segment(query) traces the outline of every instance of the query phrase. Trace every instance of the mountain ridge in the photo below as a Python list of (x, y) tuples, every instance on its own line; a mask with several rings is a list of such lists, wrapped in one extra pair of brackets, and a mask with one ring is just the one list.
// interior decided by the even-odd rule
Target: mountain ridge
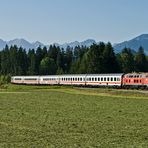
[[(9, 41), (5, 41), (1, 39), (0, 40), (0, 50), (2, 50), (6, 45), (7, 44), (9, 46), (13, 45), (17, 45), (18, 47), (22, 47), (26, 49), (26, 50), (33, 49), (33, 48), (36, 49), (40, 46), (42, 47), (46, 46), (47, 48), (51, 45), (59, 46), (61, 48), (66, 49), (69, 45), (69, 47), (74, 48), (77, 46), (84, 46), (89, 47), (93, 44), (97, 44), (100, 42), (97, 42), (93, 39), (89, 39), (79, 42), (80, 41), (76, 41), (68, 43), (61, 44), (57, 43), (53, 43), (53, 44), (46, 45), (38, 41), (32, 43), (22, 38), (17, 38)], [(136, 53), (141, 45), (144, 49), (146, 54), (148, 55), (148, 34), (142, 34), (130, 40), (119, 43), (113, 44), (113, 47), (115, 51), (115, 53), (120, 53), (125, 47), (130, 48), (134, 51), (135, 51)]]
[(47, 45), (44, 44), (38, 41), (32, 42), (32, 43), (22, 38), (17, 38), (9, 41), (5, 41), (1, 39), (0, 40), (0, 50), (2, 50), (7, 44), (10, 48), (11, 44), (12, 46), (17, 45), (18, 47), (22, 47), (26, 49), (27, 50), (32, 49), (36, 49), (40, 46), (42, 47), (46, 46), (47, 48), (51, 45), (59, 46), (61, 48), (66, 49), (69, 45), (69, 47), (74, 48), (77, 46), (84, 46), (89, 47), (93, 44), (97, 42), (96, 41), (92, 39), (88, 39), (81, 42), (76, 41), (68, 43), (61, 44), (55, 43)]
[(122, 49), (126, 47), (127, 48), (129, 48), (137, 52), (140, 46), (142, 46), (144, 49), (146, 54), (148, 55), (148, 34), (142, 34), (128, 41), (126, 41), (116, 44), (113, 46), (115, 51), (118, 53), (119, 53), (123, 50)]

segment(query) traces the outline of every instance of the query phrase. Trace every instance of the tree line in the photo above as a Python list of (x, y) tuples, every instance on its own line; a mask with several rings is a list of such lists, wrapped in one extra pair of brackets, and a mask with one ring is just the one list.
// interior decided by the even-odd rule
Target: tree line
[(73, 49), (69, 47), (65, 50), (55, 46), (56, 45), (51, 45), (47, 50), (47, 47), (42, 47), (44, 48), (39, 47), (35, 50), (36, 49), (29, 49), (28, 53), (27, 51), (21, 47), (18, 48), (16, 45), (9, 47), (6, 45), (4, 49), (0, 53), (0, 75), (44, 75), (67, 74), (82, 74), (113, 73), (118, 73), (141, 72), (148, 72), (148, 57), (144, 54), (144, 50), (141, 46), (137, 52), (133, 52), (130, 48), (124, 48), (121, 53), (115, 54), (114, 50), (111, 43), (106, 43), (101, 42), (98, 44), (94, 44), (88, 48), (81, 46), (83, 47), (78, 46)]

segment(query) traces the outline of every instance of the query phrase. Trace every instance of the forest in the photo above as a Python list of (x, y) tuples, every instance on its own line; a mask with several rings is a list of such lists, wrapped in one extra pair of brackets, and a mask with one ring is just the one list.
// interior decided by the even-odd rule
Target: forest
[(136, 52), (128, 48), (124, 48), (121, 53), (115, 53), (111, 43), (105, 43), (101, 42), (98, 44), (94, 44), (88, 48), (86, 47), (75, 47), (74, 49), (69, 47), (65, 50), (55, 46), (56, 45), (51, 45), (48, 49), (45, 47), (39, 47), (35, 50), (36, 49), (31, 49), (27, 51), (21, 47), (18, 48), (16, 45), (9, 47), (6, 45), (4, 49), (0, 51), (0, 75), (8, 75), (12, 76), (17, 75), (44, 75), (67, 74), (88, 74), (107, 73), (118, 73), (141, 72), (148, 72), (148, 57), (146, 56), (142, 47), (139, 47), (138, 51)]

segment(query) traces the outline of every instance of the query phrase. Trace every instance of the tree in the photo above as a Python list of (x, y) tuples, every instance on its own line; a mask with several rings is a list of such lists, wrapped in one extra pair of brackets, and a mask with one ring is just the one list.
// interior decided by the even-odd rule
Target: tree
[(43, 58), (47, 57), (47, 47), (45, 47), (47, 46), (43, 47), (42, 52), (42, 56)]
[(138, 51), (135, 56), (135, 61), (136, 71), (139, 72), (147, 72), (148, 68), (147, 69), (148, 65), (146, 57), (145, 53), (144, 55), (144, 50), (141, 46), (138, 50)]
[(35, 57), (36, 56), (35, 58), (36, 60), (35, 64), (36, 62), (36, 70), (35, 68), (36, 74), (40, 74), (39, 71), (39, 69), (40, 63), (44, 56), (42, 48), (39, 46), (36, 51)]
[(131, 49), (127, 48), (124, 48), (121, 54), (120, 55), (121, 57), (120, 58), (121, 62), (120, 60), (122, 71), (122, 72), (127, 73), (135, 71), (134, 54), (133, 56)]
[(70, 68), (72, 63), (73, 55), (72, 49), (68, 46), (66, 50), (65, 59), (66, 72), (69, 73), (70, 72)]
[(21, 46), (18, 50), (17, 58), (18, 64), (18, 75), (26, 75), (27, 69), (27, 57), (26, 50), (24, 50)]
[(40, 73), (44, 75), (51, 75), (56, 74), (56, 65), (53, 59), (49, 58), (50, 57), (46, 57), (44, 58), (43, 58), (40, 64)]
[(104, 49), (103, 54), (103, 65), (102, 66), (104, 67), (104, 71), (102, 72), (107, 73), (114, 73), (120, 70), (119, 69), (119, 68), (115, 54), (113, 50), (113, 48), (111, 44), (112, 43), (107, 43)]
[(10, 55), (9, 53), (10, 59), (9, 57), (10, 61), (10, 68), (9, 66), (10, 70), (10, 73), (13, 75), (17, 75), (18, 74), (20, 69), (19, 70), (18, 56), (18, 48), (15, 44), (14, 46), (11, 46), (9, 51)]
[(11, 73), (10, 68), (10, 61), (9, 52), (9, 48), (7, 44), (3, 50), (2, 49), (1, 56), (1, 74), (5, 75)]
[[(104, 72), (103, 61), (103, 53), (105, 46), (105, 44), (103, 43), (98, 44), (100, 45), (94, 44), (90, 47), (88, 51), (85, 55), (84, 58), (86, 59), (82, 60), (82, 65), (80, 66), (84, 65), (85, 65), (85, 66), (87, 69), (87, 73), (102, 73)], [(89, 65), (84, 64), (86, 63)]]
[(82, 60), (78, 60), (76, 63), (75, 70), (77, 73), (81, 73), (84, 74), (89, 73), (88, 69), (89, 61), (91, 60), (88, 59), (89, 53), (90, 52), (86, 52), (83, 57)]
[(33, 49), (31, 50), (29, 50), (28, 55), (28, 73), (27, 71), (28, 75), (35, 75), (36, 73), (36, 59), (35, 50)]
[(63, 68), (64, 67), (63, 62), (63, 57), (61, 51), (59, 51), (57, 57), (56, 66), (57, 64), (57, 72), (55, 73), (59, 74), (63, 74), (64, 73)]
[(55, 63), (56, 63), (58, 52), (59, 54), (60, 49), (58, 46), (57, 48), (54, 44), (52, 47), (52, 44), (49, 48), (48, 53), (48, 57), (53, 59)]

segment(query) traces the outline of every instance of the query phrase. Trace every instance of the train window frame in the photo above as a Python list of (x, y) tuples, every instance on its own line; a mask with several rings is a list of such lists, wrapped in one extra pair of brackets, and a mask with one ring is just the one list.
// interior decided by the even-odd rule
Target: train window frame
[(107, 79), (105, 78), (107, 77), (104, 77), (104, 81), (105, 83)]
[(43, 81), (49, 81), (49, 78), (43, 78)]
[(39, 79), (37, 78), (24, 78), (24, 80), (29, 81), (37, 81)]
[[(14, 78), (14, 80), (19, 81), (23, 79), (20, 78)], [(13, 79), (12, 78), (12, 80), (13, 80)]]
[(100, 77), (98, 77), (98, 82), (100, 82)]

